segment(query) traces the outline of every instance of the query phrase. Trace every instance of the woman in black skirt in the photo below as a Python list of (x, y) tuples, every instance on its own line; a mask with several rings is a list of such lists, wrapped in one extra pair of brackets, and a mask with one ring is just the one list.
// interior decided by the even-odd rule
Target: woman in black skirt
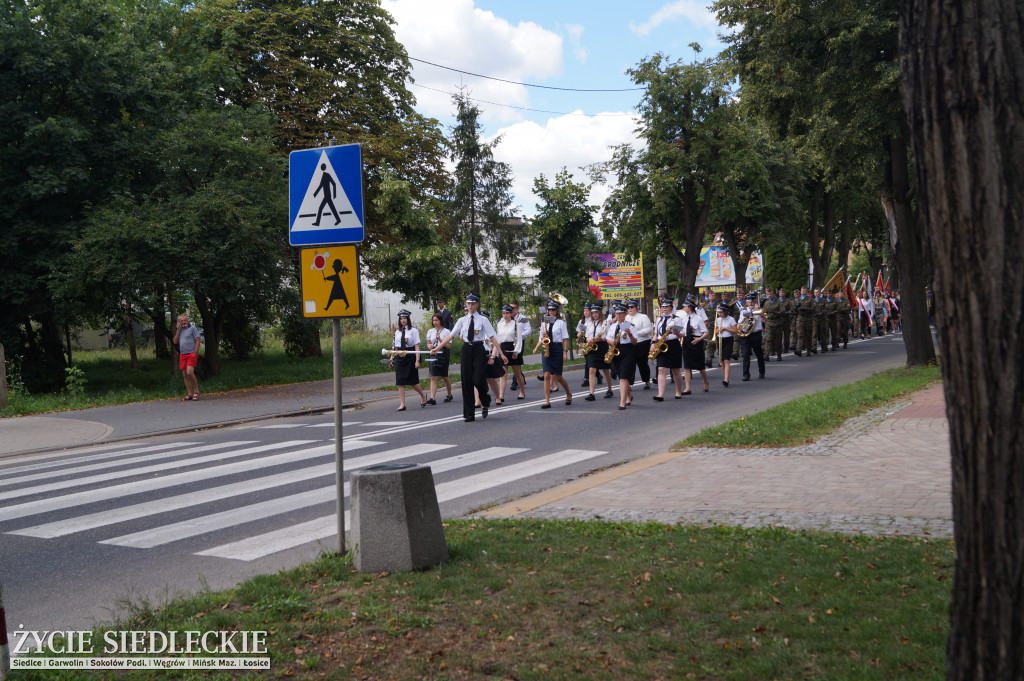
[(633, 324), (626, 319), (627, 309), (625, 305), (619, 304), (614, 307), (615, 319), (607, 325), (606, 338), (610, 347), (617, 347), (619, 351), (612, 361), (614, 371), (618, 375), (620, 383), (620, 402), (619, 409), (623, 410), (632, 403), (632, 397), (631, 386), (635, 379), (637, 364), (636, 349), (636, 338), (633, 331)]
[[(495, 397), (494, 404), (498, 405), (502, 404), (503, 400), (499, 398), (499, 379), (505, 375), (506, 371), (506, 365), (501, 356), (497, 356), (493, 353), (492, 344), (488, 338), (484, 343), (488, 358), (485, 369), (486, 380), (491, 392)], [(490, 321), (490, 316), (488, 312), (482, 311), (479, 313)], [(480, 408), (479, 397), (477, 393), (476, 398), (476, 406)]]
[(721, 337), (721, 344), (720, 365), (723, 370), (723, 385), (728, 388), (730, 373), (730, 362), (734, 341), (733, 334), (737, 330), (736, 321), (729, 313), (727, 308), (720, 305), (717, 309), (717, 323), (716, 338)]
[(535, 354), (544, 344), (545, 339), (549, 339), (548, 350), (542, 357), (542, 364), (544, 375), (545, 404), (540, 407), (545, 410), (551, 407), (550, 396), (553, 386), (559, 384), (564, 388), (566, 396), (565, 404), (569, 406), (572, 402), (572, 396), (567, 383), (562, 375), (564, 361), (567, 360), (569, 335), (565, 321), (560, 316), (560, 306), (555, 300), (548, 300), (546, 308), (548, 314), (543, 319), (540, 326), (540, 338), (534, 350)]
[[(425, 407), (427, 403), (426, 395), (419, 385), (418, 370), (420, 363), (419, 354), (407, 354), (404, 356), (392, 355), (390, 365), (395, 368), (396, 381), (399, 391), (400, 406), (396, 411), (400, 412), (406, 410), (406, 386), (411, 386), (421, 396), (421, 407)], [(420, 340), (418, 330), (410, 324), (411, 313), (404, 309), (398, 312), (398, 328), (394, 333), (393, 349), (397, 351), (418, 351)]]
[(496, 338), (508, 361), (507, 369), (500, 378), (500, 391), (498, 395), (497, 404), (503, 404), (508, 380), (508, 370), (512, 371), (519, 387), (520, 391), (517, 399), (524, 399), (526, 382), (520, 368), (523, 364), (522, 353), (523, 342), (520, 325), (513, 317), (514, 309), (511, 305), (504, 305), (502, 309), (502, 318), (494, 325)]
[[(453, 398), (452, 393), (452, 383), (449, 377), (450, 353), (450, 348), (446, 347), (437, 354), (435, 359), (429, 363), (430, 387), (430, 398), (426, 402), (431, 405), (436, 405), (436, 395), (439, 378), (443, 380), (447, 392), (444, 402), (451, 402)], [(433, 350), (451, 335), (451, 331), (445, 326), (444, 318), (441, 313), (435, 313), (432, 317), (432, 327), (427, 333), (427, 345), (429, 350)]]
[(656, 356), (658, 395), (653, 397), (654, 401), (662, 402), (667, 388), (668, 378), (671, 375), (675, 390), (675, 399), (681, 399), (683, 354), (680, 338), (677, 334), (681, 329), (683, 322), (675, 313), (672, 299), (666, 299), (661, 302), (661, 315), (656, 319), (653, 327), (654, 337), (657, 342), (665, 341), (667, 349)]
[(707, 327), (702, 318), (695, 312), (696, 308), (693, 300), (688, 299), (683, 303), (684, 321), (682, 347), (685, 387), (682, 395), (691, 395), (692, 370), (698, 370), (703, 378), (703, 392), (708, 392), (709, 386), (705, 364), (705, 341), (708, 335)]

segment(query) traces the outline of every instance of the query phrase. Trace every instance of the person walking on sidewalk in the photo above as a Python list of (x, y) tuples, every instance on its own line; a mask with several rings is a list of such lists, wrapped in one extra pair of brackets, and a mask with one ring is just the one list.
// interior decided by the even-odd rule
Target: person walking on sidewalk
[(427, 398), (419, 383), (418, 370), (420, 366), (419, 354), (403, 354), (407, 353), (419, 353), (420, 339), (418, 329), (411, 325), (411, 313), (405, 309), (401, 309), (398, 314), (398, 329), (394, 332), (393, 351), (389, 365), (395, 368), (396, 376), (396, 383), (399, 393), (399, 406), (396, 411), (401, 412), (406, 410), (406, 387), (410, 386), (421, 398), (420, 408), (427, 406)]
[[(449, 376), (450, 350), (446, 348), (429, 366), (430, 384), (430, 398), (426, 403), (436, 406), (436, 396), (439, 378), (443, 380), (447, 393), (443, 401), (448, 402), (452, 401), (452, 383)], [(426, 336), (428, 349), (432, 350), (451, 335), (451, 331), (444, 326), (443, 316), (439, 312), (432, 315), (432, 328), (428, 331)]]
[(201, 339), (198, 329), (189, 322), (189, 316), (185, 313), (179, 315), (173, 342), (179, 348), (179, 367), (182, 372), (186, 393), (182, 401), (199, 400), (198, 381), (195, 372), (198, 361), (198, 354), (201, 344)]
[(505, 360), (490, 322), (478, 312), (480, 298), (474, 294), (468, 294), (466, 298), (467, 314), (459, 319), (455, 324), (451, 335), (441, 342), (439, 346), (431, 350), (431, 354), (435, 356), (449, 346), (453, 339), (457, 337), (463, 341), (461, 353), (461, 378), (464, 422), (471, 422), (475, 420), (475, 402), (474, 387), (479, 394), (482, 410), (482, 417), (486, 419), (491, 401), (488, 391), (486, 376), (487, 366), (487, 353), (483, 343), (484, 339), (490, 339), (493, 353), (498, 353)]

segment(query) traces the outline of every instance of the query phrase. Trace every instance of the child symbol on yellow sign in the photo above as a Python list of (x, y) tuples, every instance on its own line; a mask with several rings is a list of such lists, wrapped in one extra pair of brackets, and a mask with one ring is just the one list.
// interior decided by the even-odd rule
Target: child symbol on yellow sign
[[(346, 291), (351, 291), (354, 285), (358, 292), (358, 264), (356, 260), (355, 246), (341, 246), (332, 249), (334, 256), (331, 251), (316, 249), (303, 249), (302, 254), (302, 283), (303, 312), (305, 317), (332, 317), (359, 316), (359, 312), (354, 310)], [(351, 260), (355, 273), (345, 264)], [(325, 273), (329, 268), (334, 274)]]

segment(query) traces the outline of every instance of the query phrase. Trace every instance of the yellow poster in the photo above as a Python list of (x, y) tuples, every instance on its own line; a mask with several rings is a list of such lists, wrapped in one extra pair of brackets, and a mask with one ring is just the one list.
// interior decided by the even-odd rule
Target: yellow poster
[(305, 249), (301, 250), (301, 299), (304, 318), (348, 318), (361, 316), (358, 246), (352, 244)]

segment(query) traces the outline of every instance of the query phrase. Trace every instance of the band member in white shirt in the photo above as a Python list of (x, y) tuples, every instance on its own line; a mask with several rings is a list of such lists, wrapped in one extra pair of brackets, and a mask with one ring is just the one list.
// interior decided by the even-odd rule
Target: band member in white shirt
[[(510, 305), (504, 305), (502, 309), (502, 318), (495, 324), (495, 334), (503, 352), (509, 360), (509, 368), (513, 373), (513, 377), (521, 388), (517, 399), (523, 399), (525, 395), (525, 380), (521, 371), (523, 363), (522, 353), (523, 343), (520, 324), (513, 317), (514, 308)], [(508, 371), (500, 378), (500, 385), (498, 403), (503, 403), (508, 380)]]
[(654, 325), (654, 342), (666, 341), (667, 349), (657, 356), (656, 361), (658, 374), (657, 379), (658, 395), (653, 397), (654, 401), (662, 402), (667, 388), (669, 374), (671, 374), (675, 390), (675, 399), (681, 399), (681, 389), (682, 383), (681, 370), (683, 363), (683, 356), (680, 338), (678, 334), (682, 327), (682, 321), (675, 313), (672, 299), (665, 298), (660, 305), (661, 313)]
[(685, 388), (681, 395), (691, 395), (692, 370), (698, 370), (703, 378), (703, 392), (709, 392), (709, 386), (705, 364), (705, 340), (708, 336), (707, 326), (696, 311), (696, 302), (688, 298), (683, 305), (684, 318), (682, 344), (682, 350), (684, 365)]
[[(408, 354), (404, 356), (392, 355), (389, 365), (395, 367), (396, 377), (396, 383), (399, 393), (399, 406), (396, 411), (401, 412), (406, 410), (406, 386), (411, 386), (421, 396), (421, 407), (425, 407), (427, 403), (426, 395), (419, 385), (418, 370), (420, 363), (419, 354)], [(394, 332), (393, 350), (400, 351), (418, 351), (420, 342), (418, 329), (412, 326), (410, 320), (411, 313), (407, 310), (403, 309), (398, 312), (398, 329)]]
[[(448, 403), (453, 400), (451, 379), (449, 377), (450, 349), (446, 348), (429, 365), (430, 385), (430, 399), (426, 402), (431, 405), (436, 405), (436, 395), (439, 378), (443, 379), (447, 394), (443, 401)], [(427, 333), (427, 349), (432, 350), (440, 345), (447, 337), (451, 335), (451, 331), (444, 325), (444, 316), (439, 312), (432, 315), (432, 327)]]
[(750, 359), (751, 351), (756, 355), (759, 379), (764, 379), (766, 367), (763, 349), (763, 315), (752, 315), (757, 307), (757, 294), (752, 292), (746, 296), (746, 308), (741, 311), (740, 323), (747, 317), (753, 317), (754, 321), (753, 331), (747, 336), (741, 339), (742, 357), (743, 381), (750, 381)]
[(545, 340), (551, 340), (548, 344), (548, 351), (542, 354), (542, 365), (544, 373), (544, 382), (545, 404), (540, 407), (545, 410), (551, 407), (550, 396), (553, 384), (560, 384), (565, 391), (566, 396), (565, 405), (571, 405), (572, 397), (567, 383), (562, 375), (564, 361), (568, 359), (568, 344), (571, 338), (564, 320), (559, 317), (560, 306), (555, 300), (549, 300), (546, 307), (548, 318), (554, 318), (549, 321), (543, 319), (540, 325), (540, 338), (534, 350), (534, 354), (545, 344)]
[[(487, 352), (483, 343), (484, 338), (492, 342), (492, 356), (502, 353), (494, 335), (494, 331), (489, 321), (478, 312), (480, 298), (474, 294), (468, 294), (466, 300), (467, 314), (459, 319), (452, 330), (452, 335), (442, 341), (439, 347), (431, 350), (431, 354), (437, 355), (457, 337), (463, 341), (461, 356), (461, 375), (464, 422), (473, 422), (475, 418), (475, 404), (474, 387), (480, 397), (482, 408), (482, 417), (486, 419), (491, 400), (488, 393), (486, 380)], [(506, 358), (501, 354), (502, 360)]]
[(632, 403), (631, 385), (635, 381), (637, 360), (636, 354), (637, 348), (633, 324), (626, 319), (627, 307), (620, 304), (614, 308), (616, 320), (608, 325), (606, 335), (609, 345), (617, 348), (619, 352), (613, 359), (620, 383), (620, 402), (619, 409), (623, 410)]
[(590, 318), (584, 326), (585, 342), (596, 344), (596, 348), (587, 353), (585, 358), (589, 379), (589, 394), (584, 400), (589, 401), (595, 401), (595, 390), (598, 383), (599, 372), (603, 372), (607, 387), (604, 397), (609, 398), (613, 397), (610, 372), (604, 357), (608, 350), (608, 345), (605, 336), (607, 324), (603, 317), (601, 305), (594, 303), (589, 306)]
[(649, 316), (638, 311), (639, 305), (638, 300), (630, 300), (626, 302), (627, 310), (627, 320), (631, 322), (636, 340), (635, 354), (636, 363), (640, 373), (640, 377), (645, 385), (644, 389), (649, 391), (651, 375), (648, 357), (650, 349), (653, 326)]
[(729, 308), (720, 304), (717, 308), (717, 324), (716, 337), (721, 337), (720, 365), (723, 370), (723, 384), (726, 388), (729, 386), (731, 357), (734, 341), (733, 335), (736, 330), (736, 320), (729, 313)]

